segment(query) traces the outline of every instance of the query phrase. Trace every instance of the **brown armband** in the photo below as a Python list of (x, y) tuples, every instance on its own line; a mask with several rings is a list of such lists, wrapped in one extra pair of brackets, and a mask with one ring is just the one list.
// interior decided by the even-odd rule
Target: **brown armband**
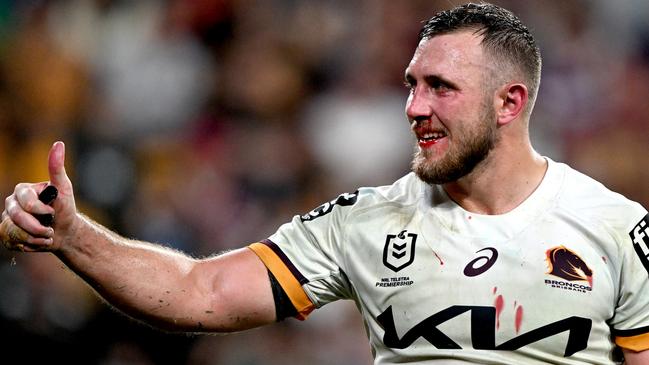
[(290, 300), (288, 296), (270, 270), (268, 270), (269, 277), (275, 305), (276, 321), (281, 321), (289, 317), (295, 317), (298, 313), (295, 307)]

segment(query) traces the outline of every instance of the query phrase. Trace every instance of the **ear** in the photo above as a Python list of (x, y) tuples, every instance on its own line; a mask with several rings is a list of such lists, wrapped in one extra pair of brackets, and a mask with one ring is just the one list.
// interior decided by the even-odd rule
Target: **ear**
[(498, 125), (501, 126), (508, 124), (522, 115), (528, 102), (528, 91), (526, 86), (521, 83), (511, 83), (506, 85), (505, 85), (497, 92), (496, 99), (496, 108)]

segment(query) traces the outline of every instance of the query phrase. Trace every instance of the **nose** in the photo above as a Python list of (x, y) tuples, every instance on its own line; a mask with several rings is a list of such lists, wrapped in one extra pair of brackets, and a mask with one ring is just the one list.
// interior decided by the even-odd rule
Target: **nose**
[(407, 99), (405, 111), (409, 121), (411, 122), (416, 121), (420, 121), (425, 120), (431, 118), (432, 114), (433, 114), (432, 101), (426, 94), (426, 90), (423, 88), (417, 87), (411, 91)]

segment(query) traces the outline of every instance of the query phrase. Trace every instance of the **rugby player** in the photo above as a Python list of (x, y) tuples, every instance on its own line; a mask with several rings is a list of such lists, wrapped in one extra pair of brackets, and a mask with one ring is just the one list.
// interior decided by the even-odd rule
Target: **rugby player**
[[(518, 18), (504, 8), (485, 3), (463, 5), (435, 15), (422, 28), (419, 43), (404, 74), (409, 93), (405, 112), (417, 142), (411, 173), (389, 186), (362, 189), (344, 194), (283, 225), (269, 238), (214, 258), (196, 259), (158, 245), (127, 239), (103, 227), (77, 211), (72, 186), (64, 168), (64, 143), (54, 143), (48, 158), (50, 182), (18, 184), (6, 201), (0, 233), (4, 245), (11, 250), (52, 252), (94, 288), (107, 301), (129, 315), (168, 330), (199, 332), (230, 332), (266, 325), (290, 316), (305, 320), (311, 311), (337, 299), (354, 299), (363, 317), (376, 364), (548, 364), (614, 364), (623, 360), (614, 356), (620, 348), (627, 365), (649, 364), (649, 216), (646, 209), (567, 166), (538, 154), (529, 141), (529, 122), (540, 84), (541, 56), (534, 38)], [(60, 192), (51, 206), (38, 201), (38, 195), (50, 184)], [(34, 215), (54, 214), (54, 226), (41, 225)]]

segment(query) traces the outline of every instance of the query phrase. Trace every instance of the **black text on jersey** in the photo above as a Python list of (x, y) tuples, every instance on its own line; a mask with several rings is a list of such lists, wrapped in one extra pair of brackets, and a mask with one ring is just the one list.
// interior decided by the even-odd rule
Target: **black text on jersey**
[(353, 193), (345, 193), (338, 196), (337, 198), (323, 204), (314, 209), (310, 212), (299, 217), (302, 222), (309, 221), (314, 219), (325, 215), (331, 212), (336, 205), (341, 206), (349, 206), (354, 204), (357, 200), (358, 194), (358, 190)]
[(629, 234), (633, 242), (634, 248), (647, 272), (649, 273), (649, 214), (647, 214), (634, 228)]

